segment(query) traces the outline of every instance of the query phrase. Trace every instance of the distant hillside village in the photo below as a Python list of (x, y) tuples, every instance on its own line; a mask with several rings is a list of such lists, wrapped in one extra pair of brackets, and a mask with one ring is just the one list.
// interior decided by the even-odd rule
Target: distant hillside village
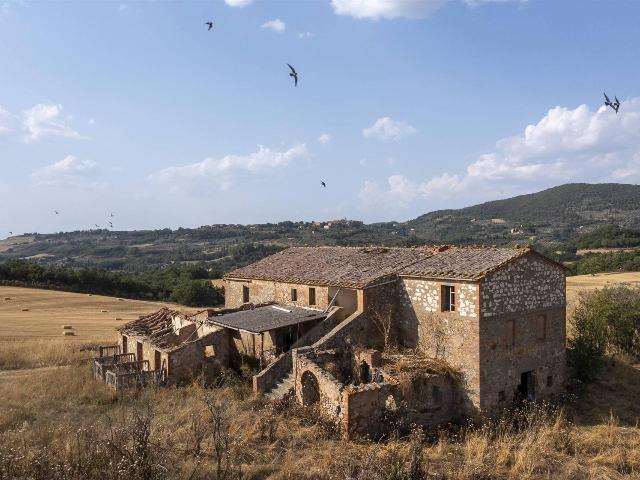
[(317, 408), (324, 417), (335, 423), (347, 438), (385, 435), (393, 422), (431, 427), (497, 411), (521, 401), (551, 399), (563, 392), (566, 378), (565, 267), (530, 248), (504, 248), (481, 246), (448, 246), (400, 248), (327, 246), (323, 247), (291, 247), (224, 275), (225, 307), (188, 313), (164, 309), (119, 327), (116, 344), (102, 347), (94, 362), (94, 375), (117, 390), (152, 384), (184, 384), (198, 378), (212, 383), (223, 368), (255, 367), (254, 392), (274, 400), (291, 397), (303, 405)]

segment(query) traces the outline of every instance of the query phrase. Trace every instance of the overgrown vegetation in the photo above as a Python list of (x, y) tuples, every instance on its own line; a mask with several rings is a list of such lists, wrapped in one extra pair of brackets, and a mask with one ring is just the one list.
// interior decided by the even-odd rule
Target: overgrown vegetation
[(219, 277), (219, 273), (209, 271), (201, 265), (171, 266), (153, 271), (138, 273), (131, 273), (89, 268), (74, 269), (69, 267), (49, 265), (40, 265), (33, 262), (15, 260), (0, 263), (0, 281), (6, 284), (55, 289), (138, 299), (170, 301), (190, 306), (214, 306), (222, 303), (224, 298), (222, 289), (213, 286), (210, 279)]
[(580, 297), (576, 309), (571, 319), (571, 333), (569, 341), (569, 358), (575, 374), (579, 381), (589, 382), (595, 379), (600, 369), (603, 356), (608, 355), (612, 356), (623, 355), (634, 357), (640, 356), (640, 289), (623, 285), (619, 285), (583, 293)]
[[(314, 410), (301, 407), (294, 402), (268, 403), (249, 394), (249, 386), (236, 380), (214, 389), (204, 389), (197, 383), (185, 388), (162, 388), (119, 397), (105, 386), (92, 380), (86, 365), (25, 376), (16, 381), (0, 383), (3, 402), (0, 412), (0, 479), (87, 480), (161, 479), (290, 480), (382, 480), (472, 479), (631, 478), (640, 471), (640, 428), (631, 420), (622, 424), (613, 414), (593, 425), (583, 422), (581, 414), (592, 407), (588, 400), (575, 409), (570, 404), (565, 411), (544, 405), (528, 407), (497, 420), (477, 426), (445, 429), (427, 437), (417, 428), (406, 438), (392, 438), (382, 442), (341, 440), (332, 426), (323, 422)], [(625, 413), (636, 400), (633, 396), (615, 406)]]

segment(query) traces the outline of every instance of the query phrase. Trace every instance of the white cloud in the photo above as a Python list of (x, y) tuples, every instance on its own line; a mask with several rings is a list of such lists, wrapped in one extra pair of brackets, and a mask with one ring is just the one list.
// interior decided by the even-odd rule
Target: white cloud
[(314, 37), (316, 35), (312, 32), (306, 31), (308, 32), (299, 32), (297, 35), (298, 39), (302, 39)]
[(448, 0), (331, 0), (331, 4), (335, 13), (339, 15), (348, 15), (360, 19), (375, 19), (416, 18), (424, 18), (445, 5)]
[(71, 154), (63, 159), (50, 165), (34, 170), (31, 175), (32, 180), (37, 186), (47, 185), (49, 186), (54, 185), (69, 186), (85, 188), (93, 188), (102, 187), (106, 184), (97, 181), (95, 177), (99, 172), (96, 163), (91, 160), (81, 160)]
[(88, 124), (91, 125), (95, 125), (96, 122), (95, 119), (91, 118), (88, 120)]
[(377, 119), (375, 123), (370, 127), (363, 129), (363, 136), (368, 139), (375, 139), (383, 141), (388, 141), (390, 140), (397, 141), (410, 135), (416, 132), (416, 129), (411, 125), (401, 121), (395, 121), (388, 117), (382, 117)]
[(39, 104), (23, 112), (21, 120), (23, 128), (25, 132), (25, 140), (27, 143), (32, 142), (48, 137), (53, 137), (82, 138), (80, 134), (67, 125), (67, 119), (62, 118), (63, 106), (59, 104)]
[(332, 138), (331, 135), (327, 133), (324, 133), (317, 138), (318, 142), (324, 145), (330, 142)]
[(118, 6), (118, 11), (122, 13), (123, 12), (125, 12), (129, 10), (129, 6), (126, 4), (123, 3)]
[(297, 144), (285, 151), (278, 151), (259, 145), (256, 152), (246, 155), (228, 155), (219, 159), (206, 158), (203, 161), (183, 166), (173, 166), (165, 168), (151, 175), (150, 179), (155, 182), (177, 186), (199, 180), (207, 180), (218, 183), (224, 188), (232, 184), (236, 176), (243, 173), (252, 174), (259, 174), (287, 167), (292, 163), (307, 156), (307, 149), (305, 144)]
[(286, 23), (281, 20), (277, 18), (272, 20), (267, 21), (261, 25), (261, 29), (262, 28), (270, 29), (278, 33), (284, 33), (286, 29)]
[(382, 188), (375, 182), (367, 181), (361, 189), (360, 198), (366, 204), (394, 205), (398, 207), (405, 207), (416, 200), (456, 198), (465, 202), (487, 199), (497, 191), (508, 189), (517, 193), (522, 193), (566, 182), (640, 181), (640, 98), (633, 98), (622, 103), (618, 114), (603, 106), (593, 111), (583, 104), (574, 109), (558, 106), (551, 109), (537, 123), (526, 126), (522, 134), (498, 140), (495, 151), (481, 155), (466, 167), (465, 173), (444, 173), (422, 182), (413, 180), (403, 175), (389, 176), (387, 188)]
[(225, 4), (232, 7), (244, 7), (249, 5), (254, 2), (252, 1), (254, 0), (225, 0)]

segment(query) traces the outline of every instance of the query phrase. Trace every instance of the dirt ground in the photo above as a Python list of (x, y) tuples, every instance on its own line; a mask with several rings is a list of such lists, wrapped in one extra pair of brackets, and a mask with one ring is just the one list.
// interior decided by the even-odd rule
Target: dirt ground
[(115, 337), (115, 327), (144, 315), (154, 312), (164, 305), (180, 308), (170, 304), (123, 299), (94, 295), (25, 288), (0, 286), (0, 341), (14, 340), (62, 338), (62, 325), (71, 325), (75, 336), (67, 338), (82, 341)]

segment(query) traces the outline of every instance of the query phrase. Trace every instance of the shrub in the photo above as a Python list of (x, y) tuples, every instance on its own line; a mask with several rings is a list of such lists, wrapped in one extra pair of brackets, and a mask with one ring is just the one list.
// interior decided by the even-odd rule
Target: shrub
[(573, 329), (573, 336), (569, 343), (569, 359), (575, 375), (578, 380), (588, 382), (594, 379), (598, 369), (601, 357), (607, 354), (613, 356), (623, 354), (634, 356), (640, 356), (640, 289), (622, 285), (610, 287), (583, 294), (580, 298), (571, 322)]

